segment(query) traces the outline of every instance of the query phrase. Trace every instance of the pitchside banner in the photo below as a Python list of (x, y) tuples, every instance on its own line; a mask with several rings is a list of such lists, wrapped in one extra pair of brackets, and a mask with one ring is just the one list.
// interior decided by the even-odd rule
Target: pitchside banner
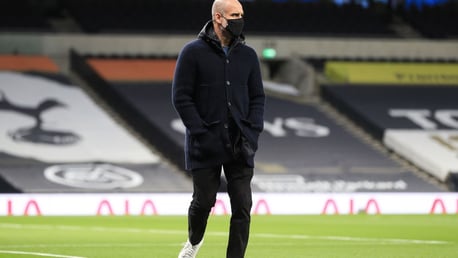
[(385, 86), (323, 86), (323, 93), (324, 97), (385, 143), (385, 145), (408, 160), (444, 182), (457, 174), (458, 170), (458, 87), (422, 86), (401, 87)]
[[(458, 194), (454, 193), (362, 193), (332, 194), (318, 193), (314, 194), (306, 193), (254, 193), (251, 213), (255, 215), (327, 215), (380, 214), (458, 214)], [(104, 216), (108, 215), (125, 216), (166, 215), (187, 215), (187, 209), (192, 196), (189, 192), (180, 194), (48, 194), (12, 194), (0, 195), (0, 216)], [(214, 207), (211, 211), (211, 215), (226, 215), (231, 213), (229, 198), (227, 194), (219, 193)]]

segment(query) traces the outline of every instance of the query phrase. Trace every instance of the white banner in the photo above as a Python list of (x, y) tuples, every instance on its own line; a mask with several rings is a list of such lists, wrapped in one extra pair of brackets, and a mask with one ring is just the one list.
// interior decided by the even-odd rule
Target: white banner
[[(349, 215), (362, 213), (367, 214), (458, 214), (458, 193), (386, 193), (316, 194), (301, 193), (295, 194), (277, 194), (254, 193), (252, 214), (261, 215), (311, 215), (330, 214)], [(115, 215), (119, 216), (158, 215), (186, 215), (191, 198), (191, 193), (159, 193), (157, 194), (6, 194), (0, 195), (0, 216), (94, 216)], [(227, 194), (220, 193), (216, 203), (211, 213), (215, 215), (230, 214), (230, 203)]]
[(450, 173), (458, 173), (458, 130), (398, 130), (390, 129), (385, 132), (384, 141), (385, 145), (411, 162), (440, 180), (445, 181)]
[(100, 108), (78, 87), (64, 84), (38, 76), (9, 72), (0, 72), (0, 151), (19, 157), (36, 159), (45, 162), (88, 162), (95, 161), (119, 163), (158, 163), (158, 157), (154, 155), (143, 145), (110, 117)]

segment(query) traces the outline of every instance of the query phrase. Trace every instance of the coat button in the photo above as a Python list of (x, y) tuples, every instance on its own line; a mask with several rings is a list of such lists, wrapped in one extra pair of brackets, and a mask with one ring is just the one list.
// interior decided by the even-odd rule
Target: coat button
[(226, 81), (226, 83), (229, 87), (230, 84), (230, 81)]
[(231, 102), (228, 102), (228, 106), (230, 107), (231, 106)]
[(228, 129), (226, 128), (228, 128), (228, 124), (226, 122), (224, 125), (224, 128)]
[(230, 63), (229, 59), (226, 59), (226, 63)]

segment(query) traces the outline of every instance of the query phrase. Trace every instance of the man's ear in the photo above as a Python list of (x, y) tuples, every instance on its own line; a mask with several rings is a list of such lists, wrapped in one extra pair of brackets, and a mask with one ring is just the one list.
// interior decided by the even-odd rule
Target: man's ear
[(219, 13), (215, 13), (214, 18), (214, 20), (218, 22), (219, 23), (221, 23), (222, 15)]

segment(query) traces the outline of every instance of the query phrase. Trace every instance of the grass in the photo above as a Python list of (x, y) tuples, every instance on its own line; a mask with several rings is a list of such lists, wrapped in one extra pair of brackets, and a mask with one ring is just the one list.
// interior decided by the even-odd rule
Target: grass
[[(252, 216), (252, 224), (250, 242), (245, 258), (293, 258), (316, 257), (372, 257), (376, 258), (387, 257), (456, 257), (458, 253), (458, 215), (405, 215), (399, 216), (377, 215), (366, 215), (340, 216), (336, 215), (306, 216), (260, 216)], [(111, 216), (97, 217), (0, 217), (0, 257), (16, 258), (23, 257), (49, 257), (126, 258), (159, 258), (176, 257), (186, 237), (186, 216), (143, 216), (133, 217)], [(199, 253), (200, 258), (220, 258), (225, 257), (229, 216), (210, 216), (204, 244)]]

